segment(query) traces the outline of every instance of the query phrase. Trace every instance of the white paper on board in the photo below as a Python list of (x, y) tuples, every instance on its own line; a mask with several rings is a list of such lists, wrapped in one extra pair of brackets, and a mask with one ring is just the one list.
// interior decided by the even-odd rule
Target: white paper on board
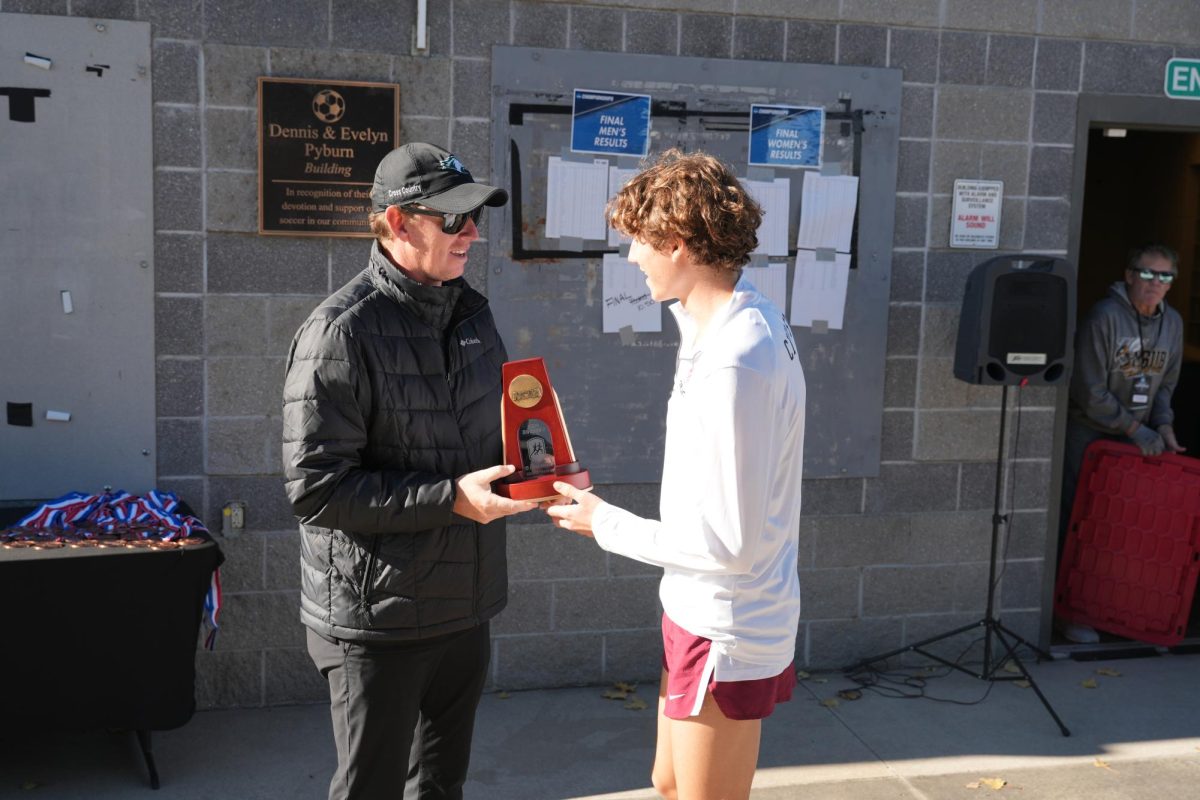
[(842, 330), (847, 295), (850, 254), (836, 253), (833, 261), (818, 261), (815, 252), (810, 250), (799, 250), (796, 256), (791, 303), (790, 325), (795, 326), (811, 327), (814, 321), (825, 320), (831, 330)]
[[(639, 170), (635, 168), (626, 168), (614, 166), (609, 166), (608, 200), (612, 199), (617, 193)], [(620, 233), (609, 226), (607, 242), (609, 246), (618, 246), (623, 243), (629, 243), (631, 238)]]
[(752, 253), (764, 253), (769, 256), (786, 256), (788, 252), (788, 220), (790, 197), (790, 181), (785, 178), (777, 178), (773, 180), (760, 180), (741, 179), (745, 188), (763, 209), (763, 219), (758, 231), (758, 245)]
[(546, 230), (546, 238), (574, 237), (592, 240), (605, 240), (606, 228), (603, 214), (608, 188), (608, 162), (602, 158), (590, 163), (564, 161), (561, 157), (553, 156), (548, 159)]
[(853, 226), (857, 203), (858, 177), (841, 175), (833, 176), (824, 176), (812, 171), (804, 173), (797, 247), (802, 249), (831, 248), (842, 253), (850, 252)]
[(603, 255), (603, 333), (616, 333), (626, 326), (631, 326), (634, 332), (662, 332), (662, 316), (660, 304), (652, 299), (643, 274), (637, 267), (617, 254), (607, 253)]
[(786, 287), (787, 265), (783, 263), (774, 263), (759, 267), (743, 267), (743, 274), (754, 286), (761, 293), (782, 312), (786, 314)]

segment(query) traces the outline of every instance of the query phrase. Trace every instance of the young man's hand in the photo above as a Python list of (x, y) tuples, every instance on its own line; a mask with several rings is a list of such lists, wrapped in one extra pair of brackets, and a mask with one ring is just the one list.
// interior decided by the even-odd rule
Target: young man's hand
[(574, 502), (574, 504), (553, 505), (545, 510), (558, 527), (575, 532), (583, 536), (592, 537), (592, 520), (595, 509), (602, 501), (594, 494), (579, 489), (564, 482), (554, 482), (553, 488), (561, 497)]
[(455, 480), (457, 492), (453, 508), (454, 513), (480, 523), (486, 524), (502, 517), (533, 510), (537, 507), (536, 503), (529, 501), (519, 501), (503, 497), (492, 492), (491, 483), (512, 474), (516, 470), (514, 466), (505, 464), (487, 468), (461, 476)]

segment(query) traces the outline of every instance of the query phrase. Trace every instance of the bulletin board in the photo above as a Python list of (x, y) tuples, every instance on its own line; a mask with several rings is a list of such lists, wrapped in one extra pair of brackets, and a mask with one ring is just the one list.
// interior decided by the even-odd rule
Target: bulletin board
[[(670, 147), (708, 152), (728, 162), (743, 179), (788, 181), (788, 256), (756, 257), (752, 265), (786, 264), (788, 299), (792, 294), (804, 172), (859, 177), (843, 322), (839, 330), (819, 325), (793, 327), (808, 384), (805, 477), (857, 477), (878, 475), (899, 130), (901, 72), (887, 69), (588, 52), (496, 46), (492, 66), (492, 178), (510, 191), (511, 202), (488, 219), (488, 289), (493, 310), (512, 359), (542, 356), (560, 399), (576, 456), (598, 483), (657, 482), (661, 474), (666, 409), (680, 336), (672, 315), (663, 307), (662, 333), (603, 332), (603, 256), (622, 249), (606, 240), (546, 235), (549, 159), (588, 161), (605, 157), (613, 167), (638, 167), (637, 156), (584, 154), (571, 151), (571, 112), (576, 88), (652, 96), (649, 159)], [(814, 169), (748, 165), (751, 105), (787, 105), (825, 109), (820, 166)]]
[(150, 23), (4, 13), (0, 15), (0, 96), (0, 194), (0, 342), (0, 500), (51, 498), (73, 491), (95, 492), (108, 485), (141, 494), (155, 483), (155, 372), (153, 160)]

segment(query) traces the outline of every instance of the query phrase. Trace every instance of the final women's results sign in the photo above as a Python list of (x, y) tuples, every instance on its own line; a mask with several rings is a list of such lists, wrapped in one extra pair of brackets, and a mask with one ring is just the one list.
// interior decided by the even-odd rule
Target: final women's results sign
[(259, 77), (258, 82), (259, 156), (259, 233), (287, 235), (370, 236), (367, 218), (370, 207), (369, 195), (378, 162), (399, 144), (399, 86), (395, 84)]
[(651, 106), (650, 95), (616, 93), (600, 90), (575, 89), (573, 103), (571, 148), (572, 152), (623, 155), (643, 157), (648, 153)]
[(766, 166), (814, 168), (821, 166), (821, 158), (825, 112), (824, 108), (765, 105), (751, 105), (748, 164)]

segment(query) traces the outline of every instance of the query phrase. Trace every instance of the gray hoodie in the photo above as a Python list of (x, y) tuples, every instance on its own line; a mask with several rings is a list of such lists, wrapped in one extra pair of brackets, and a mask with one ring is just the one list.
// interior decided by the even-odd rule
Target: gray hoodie
[(1117, 281), (1109, 287), (1107, 297), (1094, 306), (1077, 332), (1074, 371), (1070, 385), (1069, 410), (1071, 417), (1094, 429), (1113, 434), (1124, 435), (1134, 420), (1155, 427), (1173, 422), (1171, 398), (1179, 377), (1182, 353), (1183, 325), (1180, 314), (1163, 301), (1154, 315), (1146, 317), (1139, 314), (1128, 299), (1125, 282)]

